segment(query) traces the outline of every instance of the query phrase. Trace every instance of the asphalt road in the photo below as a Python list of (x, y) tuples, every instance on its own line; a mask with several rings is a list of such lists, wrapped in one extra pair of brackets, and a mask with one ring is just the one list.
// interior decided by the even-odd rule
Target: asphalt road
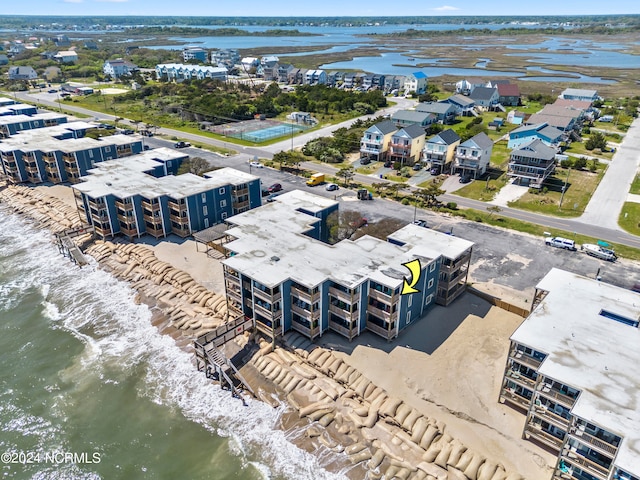
[[(192, 156), (199, 156), (207, 159), (212, 166), (228, 166), (260, 176), (263, 184), (281, 183), (285, 191), (300, 189), (335, 199), (341, 203), (341, 210), (357, 210), (372, 222), (387, 218), (395, 218), (408, 223), (416, 218), (425, 219), (432, 228), (448, 232), (476, 243), (472, 260), (471, 279), (477, 282), (491, 282), (513, 288), (520, 291), (532, 291), (534, 286), (553, 266), (594, 278), (598, 273), (604, 281), (628, 288), (640, 280), (636, 263), (622, 259), (615, 263), (601, 261), (580, 252), (571, 252), (546, 246), (541, 238), (454, 218), (428, 210), (424, 211), (383, 199), (371, 201), (358, 201), (353, 191), (342, 189), (330, 193), (322, 187), (307, 187), (304, 179), (291, 174), (268, 168), (250, 168), (249, 162), (256, 156), (262, 159), (271, 158), (275, 152), (292, 148), (290, 139), (265, 147), (240, 147), (197, 135), (164, 128), (159, 131), (165, 135), (174, 136), (197, 143), (237, 149), (239, 153), (228, 157), (193, 147), (182, 150)], [(548, 227), (586, 235), (612, 242), (640, 248), (640, 238), (626, 233), (618, 229), (573, 219), (556, 218), (508, 208), (503, 208), (499, 215), (525, 221)], [(443, 202), (454, 201), (461, 207), (486, 211), (487, 203), (448, 194), (439, 197)], [(334, 129), (350, 125), (351, 121), (294, 137), (294, 149), (315, 137), (329, 135)], [(66, 102), (63, 108), (85, 114), (98, 120), (113, 120), (113, 116), (76, 107)], [(145, 143), (153, 148), (174, 146), (172, 142), (155, 137), (145, 138)], [(322, 173), (335, 174), (336, 169), (330, 165), (309, 163), (304, 166)], [(355, 181), (370, 184), (381, 180), (373, 176), (356, 174)], [(381, 114), (409, 106), (414, 101), (399, 98), (399, 103)], [(38, 97), (38, 101), (43, 105), (57, 107), (57, 102)], [(33, 102), (34, 98), (30, 94), (18, 93), (16, 97)], [(637, 157), (628, 161), (634, 163), (638, 161)], [(631, 154), (636, 151), (630, 147)]]

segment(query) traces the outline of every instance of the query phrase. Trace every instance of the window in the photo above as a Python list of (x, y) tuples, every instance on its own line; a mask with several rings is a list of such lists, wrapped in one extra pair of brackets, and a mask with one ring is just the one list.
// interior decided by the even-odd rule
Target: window
[(208, 214), (208, 208), (205, 204), (205, 206), (203, 206), (203, 215), (207, 216)]
[(225, 193), (225, 189), (226, 188), (223, 187), (219, 188), (219, 193), (220, 195), (224, 195)]
[(433, 279), (429, 279), (427, 286), (428, 289), (431, 289), (432, 288), (434, 283), (434, 279), (432, 278)]
[(227, 218), (227, 212), (223, 212), (221, 215), (221, 219), (223, 220)]
[(413, 298), (413, 295), (410, 295), (408, 299), (407, 307), (411, 307)]
[(425, 306), (431, 304), (433, 300), (433, 294), (431, 294), (427, 296), (425, 302)]
[(431, 263), (431, 264), (429, 268), (429, 272), (433, 272), (434, 271), (436, 267), (436, 263), (435, 262)]
[(203, 193), (202, 192), (201, 197), (202, 202), (206, 202), (206, 193)]
[(222, 208), (226, 207), (226, 200), (221, 200), (220, 203), (220, 207)]

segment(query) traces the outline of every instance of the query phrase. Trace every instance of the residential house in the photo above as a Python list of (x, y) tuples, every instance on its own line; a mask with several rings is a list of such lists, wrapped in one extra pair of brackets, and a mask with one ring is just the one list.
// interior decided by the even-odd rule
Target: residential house
[(470, 95), (473, 90), (478, 87), (492, 87), (491, 83), (484, 80), (480, 78), (474, 77), (469, 77), (471, 78), (464, 79), (456, 83), (456, 94), (466, 95)]
[(60, 63), (70, 63), (72, 64), (78, 62), (78, 57), (77, 52), (72, 50), (67, 51), (59, 51), (54, 57), (55, 60)]
[(57, 47), (67, 47), (71, 45), (71, 43), (67, 35), (62, 34), (56, 36), (52, 39), (54, 43)]
[(433, 102), (427, 102), (423, 103), (419, 103), (415, 108), (416, 111), (430, 113), (436, 115), (436, 121), (441, 124), (450, 124), (454, 122), (456, 115), (456, 107), (449, 103)]
[(327, 85), (331, 87), (333, 87), (337, 86), (339, 81), (342, 79), (338, 80), (339, 73), (341, 72), (335, 71), (331, 71), (327, 73)]
[(8, 59), (7, 55), (3, 54), (0, 54), (0, 66), (6, 65), (9, 63), (9, 59)]
[(356, 73), (350, 72), (351, 73), (346, 73), (343, 78), (343, 88), (348, 89), (352, 89), (359, 85), (356, 84), (358, 78), (359, 78)]
[(250, 73), (255, 72), (260, 63), (259, 59), (255, 57), (243, 57), (240, 61), (241, 70), (245, 73)]
[(9, 68), (8, 74), (9, 80), (29, 80), (36, 79), (38, 76), (36, 72), (32, 67), (28, 66), (14, 66)]
[(437, 122), (437, 116), (433, 113), (414, 111), (416, 110), (398, 110), (392, 114), (391, 119), (397, 126), (402, 127), (412, 125), (419, 125), (423, 130), (430, 125)]
[(554, 127), (570, 135), (574, 131), (579, 132), (585, 117), (585, 112), (581, 110), (554, 105), (545, 105), (542, 110), (537, 113), (530, 116), (525, 123), (529, 125), (543, 123), (545, 122)]
[[(331, 246), (322, 239), (327, 229), (326, 218), (338, 209), (338, 202), (305, 192), (295, 190), (276, 197), (276, 201), (226, 220), (232, 226), (225, 232), (231, 240), (223, 246), (228, 250), (228, 258), (222, 261), (229, 309), (252, 319), (257, 330), (275, 339), (290, 331), (295, 331), (313, 340), (331, 330), (351, 340), (367, 329), (389, 341), (403, 330), (429, 312), (435, 303), (443, 251), (451, 245), (450, 236), (414, 225), (408, 225), (389, 236), (386, 242), (367, 235), (354, 241), (345, 239)], [(417, 259), (420, 263), (420, 281), (414, 294), (400, 295), (404, 278), (395, 273), (399, 265)], [(464, 250), (456, 245), (452, 250)]]
[(291, 121), (297, 124), (301, 124), (310, 125), (317, 123), (317, 120), (313, 117), (311, 113), (307, 112), (293, 112), (288, 114), (286, 118)]
[(558, 97), (562, 99), (572, 100), (576, 100), (593, 102), (599, 99), (597, 90), (580, 89), (572, 88), (566, 88)]
[(26, 49), (25, 45), (21, 42), (15, 42), (8, 48), (8, 53), (13, 56), (18, 55), (25, 51)]
[(300, 71), (300, 69), (295, 67), (290, 70), (288, 74), (288, 78), (287, 82), (289, 85), (293, 85), (297, 83), (297, 79)]
[(373, 74), (372, 79), (372, 83), (371, 87), (374, 88), (380, 89), (380, 90), (384, 89), (385, 77), (385, 75), (377, 74)]
[(327, 84), (327, 76), (325, 71), (317, 69), (315, 70), (307, 70), (305, 74), (305, 78), (304, 83), (310, 85), (323, 84)]
[(497, 87), (499, 97), (498, 100), (499, 103), (504, 106), (516, 106), (520, 105), (521, 99), (521, 94), (519, 88), (517, 84), (505, 83), (498, 83), (496, 87)]
[(369, 158), (374, 161), (382, 161), (386, 160), (390, 141), (392, 136), (398, 129), (391, 120), (386, 120), (373, 125), (364, 131), (360, 144), (360, 158)]
[(277, 81), (281, 83), (289, 83), (289, 76), (290, 72), (294, 69), (293, 65), (289, 64), (278, 64), (277, 75)]
[(222, 49), (218, 50), (211, 51), (211, 63), (220, 66), (224, 66), (230, 69), (232, 67), (240, 62), (240, 56), (238, 51), (234, 49)]
[(640, 362), (638, 319), (640, 315), (640, 295), (630, 290), (554, 268), (536, 286), (531, 312), (512, 335), (499, 400), (525, 415), (522, 437), (543, 446), (558, 456), (554, 464), (553, 479), (559, 479), (640, 480), (640, 416), (637, 406), (640, 402), (640, 377), (637, 370), (629, 367)]
[(404, 84), (404, 88), (405, 94), (410, 92), (414, 92), (418, 94), (426, 93), (425, 92), (427, 88), (428, 78), (426, 74), (422, 72), (415, 72), (406, 76)]
[(207, 50), (203, 48), (195, 46), (187, 46), (182, 50), (182, 55), (184, 62), (188, 62), (194, 60), (205, 63), (208, 62), (209, 54)]
[(398, 91), (403, 89), (406, 77), (402, 75), (386, 75), (384, 81), (384, 91), (388, 93), (389, 92)]
[(487, 109), (491, 109), (497, 105), (499, 100), (499, 96), (497, 88), (493, 87), (475, 87), (469, 95), (468, 98), (474, 100), (477, 106), (483, 107)]
[(366, 90), (369, 90), (373, 85), (373, 74), (365, 74), (363, 78), (362, 79), (362, 88)]
[(507, 122), (511, 124), (517, 125), (521, 125), (526, 117), (526, 114), (523, 112), (515, 110), (510, 110), (507, 114)]
[(422, 154), (425, 143), (425, 132), (424, 128), (417, 124), (413, 124), (402, 128), (392, 134), (389, 145), (388, 158), (391, 162), (400, 162), (402, 166), (412, 165), (421, 161)]
[(296, 79), (295, 77), (295, 83), (300, 85), (304, 84), (307, 77), (306, 75), (308, 71), (308, 69), (307, 69), (302, 68), (297, 71)]
[(118, 59), (110, 60), (105, 61), (103, 68), (103, 72), (105, 75), (115, 79), (124, 76), (131, 75), (135, 72), (139, 70), (139, 67), (130, 61), (119, 58)]
[(98, 46), (96, 42), (92, 40), (86, 40), (83, 45), (84, 48), (91, 50), (98, 50)]
[(509, 137), (507, 146), (511, 149), (515, 148), (534, 139), (539, 139), (548, 146), (558, 149), (559, 144), (565, 139), (565, 134), (560, 130), (551, 126), (546, 122), (533, 125), (524, 125), (509, 132)]
[(458, 172), (462, 175), (471, 175), (472, 178), (476, 179), (483, 175), (489, 165), (493, 145), (492, 141), (483, 131), (470, 139), (458, 145), (456, 150), (453, 168), (453, 173)]
[(227, 81), (227, 69), (224, 67), (219, 67), (195, 65), (177, 64), (160, 64), (156, 66), (156, 72), (157, 78), (163, 80), (180, 82), (185, 80), (198, 79), (196, 80), (213, 79), (223, 81)]
[(456, 149), (462, 140), (457, 133), (451, 129), (447, 129), (427, 139), (423, 152), (423, 162), (429, 163), (433, 167), (439, 167), (442, 173), (447, 173), (451, 171)]
[(460, 94), (456, 94), (441, 102), (453, 104), (456, 109), (456, 116), (469, 116), (473, 115), (476, 116), (475, 110), (476, 102), (472, 99), (466, 96)]
[(263, 78), (268, 81), (278, 81), (279, 75), (279, 58), (276, 56), (263, 56), (260, 61), (261, 73)]
[(556, 150), (542, 142), (543, 141), (537, 138), (518, 147), (511, 152), (508, 167), (507, 176), (514, 179), (514, 183), (535, 188), (541, 188), (548, 177), (553, 174), (556, 164)]

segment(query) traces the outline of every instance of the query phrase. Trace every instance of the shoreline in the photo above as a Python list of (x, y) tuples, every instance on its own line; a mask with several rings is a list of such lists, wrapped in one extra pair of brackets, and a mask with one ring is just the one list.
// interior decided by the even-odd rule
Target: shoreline
[[(290, 434), (290, 442), (329, 461), (325, 468), (343, 473), (349, 478), (397, 478), (475, 480), (521, 480), (523, 476), (498, 462), (512, 460), (508, 457), (493, 460), (478, 452), (478, 444), (466, 447), (465, 429), (457, 425), (452, 436), (445, 424), (436, 418), (448, 417), (438, 407), (425, 415), (424, 400), (440, 407), (438, 400), (417, 396), (414, 402), (406, 397), (412, 394), (392, 384), (385, 390), (376, 379), (367, 374), (367, 358), (376, 359), (369, 368), (378, 364), (384, 370), (384, 359), (376, 357), (376, 353), (365, 353), (357, 346), (350, 355), (313, 344), (294, 331), (284, 337), (284, 344), (271, 353), (271, 344), (262, 339), (259, 350), (240, 370), (260, 385), (260, 399), (274, 405), (268, 398), (273, 394), (287, 405), (277, 426)], [(152, 313), (151, 322), (161, 334), (171, 336), (180, 347), (190, 352), (196, 336), (223, 324), (226, 316), (226, 297), (201, 286), (189, 273), (159, 259), (151, 248), (140, 243), (111, 242), (78, 237), (79, 243), (90, 245), (83, 251), (95, 259), (99, 266), (130, 285), (137, 292), (136, 301), (146, 304)], [(75, 205), (45, 193), (41, 187), (10, 186), (0, 192), (0, 200), (13, 208), (15, 212), (25, 214), (53, 232), (81, 225)], [(246, 334), (237, 340), (246, 344), (253, 336)], [(390, 354), (386, 361), (395, 362)]]

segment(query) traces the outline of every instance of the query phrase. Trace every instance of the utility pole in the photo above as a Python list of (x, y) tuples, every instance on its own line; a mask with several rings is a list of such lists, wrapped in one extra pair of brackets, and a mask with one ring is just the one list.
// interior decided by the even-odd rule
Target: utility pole
[(559, 211), (561, 208), (562, 204), (565, 192), (566, 192), (568, 181), (570, 174), (570, 169), (571, 171), (570, 167), (567, 172), (567, 176), (563, 185), (562, 190), (561, 196), (559, 204)]

